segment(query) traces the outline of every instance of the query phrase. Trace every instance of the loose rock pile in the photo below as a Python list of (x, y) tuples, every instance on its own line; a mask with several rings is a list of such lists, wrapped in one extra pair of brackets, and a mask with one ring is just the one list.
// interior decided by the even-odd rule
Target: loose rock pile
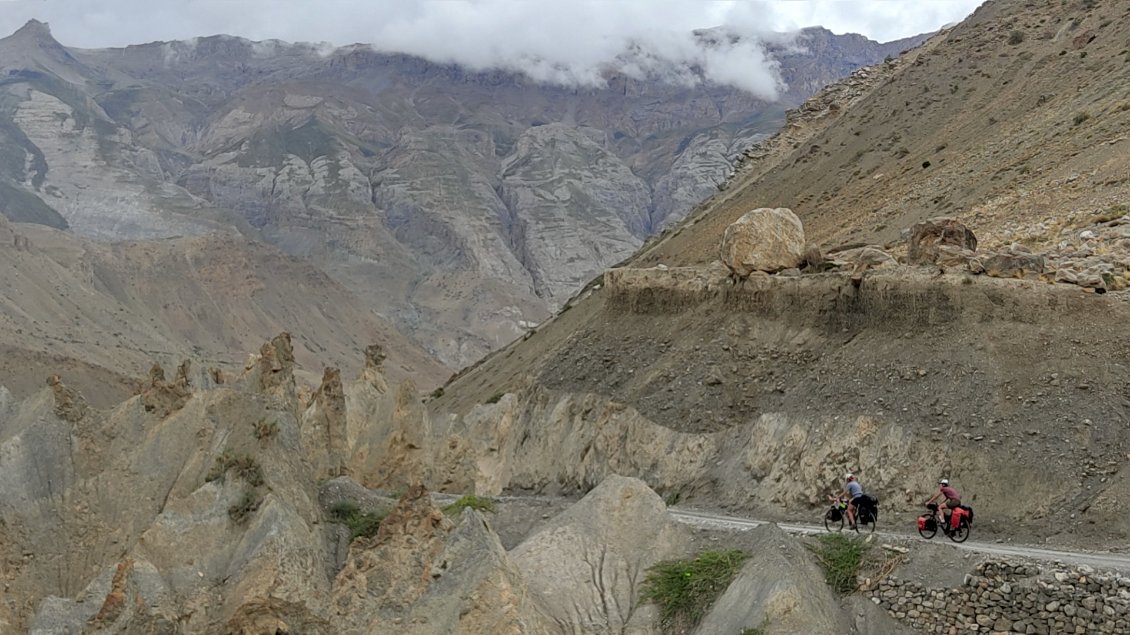
[(867, 592), (871, 600), (897, 619), (922, 632), (943, 634), (972, 633), (1019, 633), (1043, 635), (1064, 633), (1087, 634), (1130, 633), (1130, 578), (1098, 573), (1089, 567), (1042, 569), (1034, 565), (1003, 562), (987, 562), (976, 566), (975, 575), (967, 576), (964, 585), (957, 589), (926, 588), (915, 582), (889, 578), (880, 581)]
[(878, 245), (850, 246), (824, 254), (814, 245), (804, 245), (803, 227), (791, 210), (762, 208), (750, 212), (726, 229), (721, 248), (722, 261), (738, 278), (745, 278), (755, 272), (797, 275), (838, 269), (851, 272), (852, 281), (858, 285), (867, 270), (905, 264), (934, 266), (945, 272), (964, 272), (991, 277), (1025, 279), (1072, 284), (1100, 293), (1130, 289), (1130, 214), (1117, 218), (1099, 219), (1086, 229), (1063, 229), (1057, 245), (1040, 254), (1017, 242), (978, 252), (978, 241), (972, 230), (956, 219), (949, 217), (931, 218), (904, 231), (908, 250), (905, 258), (897, 259)]

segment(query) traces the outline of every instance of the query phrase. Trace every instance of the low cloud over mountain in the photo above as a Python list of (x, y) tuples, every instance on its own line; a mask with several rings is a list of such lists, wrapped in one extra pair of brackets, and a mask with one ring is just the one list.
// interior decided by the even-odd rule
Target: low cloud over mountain
[[(250, 0), (240, 3), (238, 12), (226, 0), (204, 0), (187, 3), (157, 3), (140, 0), (108, 0), (80, 8), (55, 0), (17, 0), (6, 2), (0, 16), (0, 32), (11, 31), (30, 18), (51, 22), (54, 32), (65, 41), (81, 46), (96, 47), (165, 39), (184, 39), (221, 32), (258, 39), (276, 38), (293, 41), (325, 41), (337, 46), (358, 42), (371, 44), (377, 51), (415, 54), (440, 63), (457, 63), (470, 68), (521, 71), (538, 81), (562, 85), (601, 86), (610, 71), (682, 84), (705, 80), (739, 88), (766, 100), (776, 99), (780, 83), (774, 64), (763, 48), (769, 39), (782, 44), (772, 33), (820, 23), (834, 30), (860, 31), (879, 39), (892, 39), (935, 29), (968, 13), (978, 0), (928, 4), (898, 21), (900, 32), (887, 30), (875, 36), (876, 15), (890, 16), (891, 2), (854, 3), (820, 2), (787, 3), (771, 2), (569, 2), (496, 0), (403, 3), (390, 0), (329, 0), (315, 3)], [(725, 37), (703, 38), (694, 34), (697, 29), (714, 28)]]

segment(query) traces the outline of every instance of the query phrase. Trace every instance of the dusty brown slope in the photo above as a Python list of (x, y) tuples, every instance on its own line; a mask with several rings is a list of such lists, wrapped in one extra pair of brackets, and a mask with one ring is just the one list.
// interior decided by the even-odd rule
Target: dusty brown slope
[[(545, 426), (567, 414), (571, 429), (609, 430), (609, 412), (636, 412), (656, 429), (608, 447), (585, 447), (576, 457), (553, 457), (561, 470), (512, 471), (512, 486), (528, 489), (585, 488), (584, 467), (604, 461), (711, 504), (803, 515), (846, 470), (860, 468), (893, 508), (911, 512), (941, 473), (956, 478), (988, 515), (1046, 535), (1044, 515), (1068, 508), (1077, 516), (1054, 531), (1101, 541), (1128, 531), (1116, 504), (1125, 494), (1115, 474), (1125, 474), (1130, 446), (1130, 388), (1124, 375), (1130, 366), (1130, 319), (1123, 299), (1085, 294), (1080, 288), (961, 275), (938, 276), (936, 269), (907, 269), (870, 277), (856, 290), (842, 273), (752, 280), (737, 288), (705, 263), (716, 259), (722, 230), (738, 215), (754, 207), (788, 205), (798, 208), (812, 238), (827, 245), (880, 238), (895, 244), (901, 230), (921, 218), (952, 212), (966, 219), (988, 245), (1019, 239), (1039, 247), (1072, 222), (1087, 222), (1125, 200), (1128, 154), (1120, 150), (1119, 127), (1130, 122), (1116, 78), (1125, 70), (1123, 4), (1099, 3), (1089, 14), (1076, 2), (1053, 8), (1005, 1), (990, 3), (908, 63), (875, 72), (881, 81), (778, 164), (746, 168), (764, 176), (739, 180), (632, 263), (698, 264), (697, 269), (642, 270), (605, 277), (539, 331), (459, 376), (431, 406), (479, 419), (494, 394), (510, 391), (531, 402), (517, 419), (547, 412)], [(717, 454), (692, 459), (673, 477), (661, 450), (644, 448), (647, 435), (666, 438), (665, 427)], [(592, 396), (584, 410), (564, 410), (568, 395)], [(1085, 109), (1092, 115), (1076, 123), (1072, 115)]]
[(48, 374), (59, 373), (103, 407), (121, 399), (129, 385), (124, 376), (141, 376), (154, 361), (171, 368), (188, 356), (200, 363), (230, 370), (242, 367), (248, 351), (256, 350), (263, 333), (293, 332), (296, 356), (307, 369), (318, 369), (323, 364), (343, 365), (351, 375), (363, 358), (361, 351), (370, 343), (382, 344), (389, 353), (388, 373), (400, 379), (410, 376), (425, 386), (445, 379), (448, 371), (318, 270), (273, 248), (224, 235), (105, 245), (37, 225), (0, 224), (0, 342), (8, 352), (0, 366), (0, 382), (20, 396), (41, 388)]
[(893, 74), (883, 75), (867, 95), (827, 119), (828, 126), (782, 157), (775, 156), (736, 180), (700, 218), (695, 230), (675, 231), (637, 259), (637, 263), (704, 263), (717, 258), (716, 238), (725, 226), (753, 207), (786, 205), (802, 218), (810, 238), (827, 246), (859, 241), (889, 243), (914, 222), (940, 214), (955, 215), (973, 226), (984, 246), (1020, 240), (1037, 247), (1050, 243), (1064, 226), (1078, 225), (1126, 204), (1130, 191), (1127, 167), (1130, 145), (1126, 132), (1130, 124), (1130, 6), (1117, 2), (1038, 3), (997, 0), (986, 4)]

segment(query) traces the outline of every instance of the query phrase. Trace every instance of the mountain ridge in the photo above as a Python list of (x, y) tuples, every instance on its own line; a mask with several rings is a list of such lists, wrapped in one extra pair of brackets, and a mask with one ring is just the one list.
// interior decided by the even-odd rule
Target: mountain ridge
[[(633, 251), (648, 235), (677, 217), (726, 178), (736, 154), (775, 126), (783, 108), (730, 88), (714, 85), (674, 86), (613, 75), (604, 89), (542, 85), (514, 72), (473, 70), (355, 45), (327, 51), (314, 46), (215, 36), (180, 42), (159, 42), (116, 49), (69, 49), (71, 84), (52, 75), (9, 75), (0, 89), (0, 128), (19, 131), (18, 139), (0, 141), (0, 196), (20, 197), (21, 220), (38, 220), (103, 240), (142, 239), (233, 230), (311, 261), (451, 367), (459, 368), (525, 332), (525, 325), (541, 322), (578, 286)], [(784, 104), (803, 98), (803, 76), (816, 84), (863, 61), (896, 54), (905, 44), (881, 45), (814, 31), (801, 34), (822, 57), (782, 48), (782, 69), (791, 69), (798, 86), (783, 93)], [(28, 28), (44, 51), (58, 46), (44, 28)], [(530, 163), (530, 153), (557, 153), (544, 164)], [(34, 173), (25, 168), (28, 153), (41, 157)], [(534, 231), (551, 216), (554, 229)], [(616, 237), (594, 250), (604, 232)], [(455, 294), (448, 278), (460, 280)]]

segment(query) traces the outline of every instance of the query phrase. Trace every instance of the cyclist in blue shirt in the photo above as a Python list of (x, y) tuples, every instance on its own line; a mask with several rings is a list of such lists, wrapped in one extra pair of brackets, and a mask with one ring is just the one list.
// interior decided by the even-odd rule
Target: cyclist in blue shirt
[(845, 474), (845, 486), (839, 497), (848, 501), (847, 512), (847, 517), (849, 525), (853, 530), (856, 526), (855, 517), (857, 507), (864, 495), (863, 488), (852, 473)]

